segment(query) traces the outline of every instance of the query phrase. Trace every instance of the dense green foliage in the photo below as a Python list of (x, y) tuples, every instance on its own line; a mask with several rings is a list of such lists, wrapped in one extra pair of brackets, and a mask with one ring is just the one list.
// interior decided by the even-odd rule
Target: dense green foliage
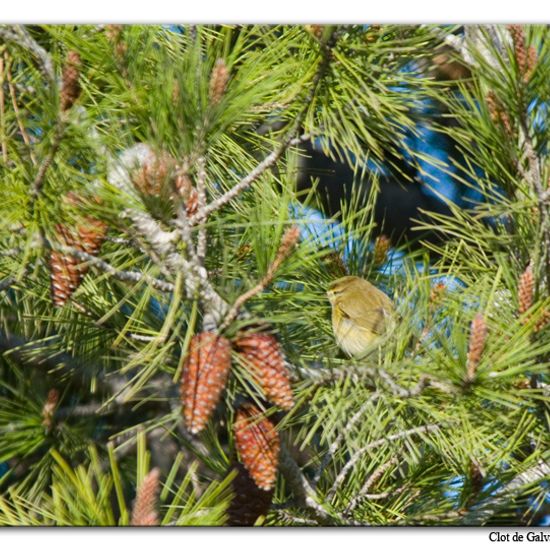
[[(160, 469), (159, 521), (163, 525), (223, 525), (231, 500), (236, 454), (231, 426), (236, 406), (247, 399), (270, 412), (284, 447), (271, 510), (257, 522), (264, 525), (378, 525), (537, 524), (548, 510), (550, 467), (548, 389), (550, 323), (544, 324), (550, 305), (550, 164), (548, 160), (550, 81), (549, 31), (543, 26), (525, 28), (525, 45), (531, 57), (527, 69), (505, 27), (467, 29), (465, 43), (453, 28), (433, 26), (304, 26), (188, 27), (177, 33), (165, 27), (135, 25), (121, 29), (92, 26), (1, 27), (0, 36), (0, 352), (0, 525), (128, 525), (137, 488), (153, 465)], [(178, 384), (191, 337), (199, 331), (223, 326), (224, 310), (263, 277), (276, 256), (285, 228), (306, 221), (292, 218), (292, 204), (316, 204), (315, 192), (299, 197), (295, 188), (300, 136), (321, 136), (327, 153), (351, 163), (373, 184), (372, 193), (342, 206), (341, 224), (346, 234), (329, 243), (304, 236), (264, 289), (245, 303), (242, 315), (223, 329), (229, 338), (250, 321), (268, 323), (277, 333), (288, 362), (296, 404), (288, 413), (266, 404), (261, 389), (236, 355), (223, 397), (205, 431), (194, 437), (184, 427)], [(423, 224), (445, 238), (413, 252), (405, 247), (400, 268), (374, 263), (372, 210), (378, 181), (359, 167), (402, 157), (405, 134), (414, 133), (425, 101), (436, 101), (446, 113), (431, 124), (454, 140), (462, 160), (454, 178), (480, 193), (466, 208), (450, 204), (453, 213)], [(386, 289), (397, 305), (401, 320), (380, 349), (362, 361), (344, 358), (333, 340), (326, 287), (343, 270), (334, 259), (335, 248), (347, 271)], [(163, 183), (151, 194), (135, 187), (117, 162), (139, 142), (174, 160), (195, 185), (205, 185), (204, 201), (213, 206), (208, 216), (186, 217), (184, 204)], [(75, 254), (60, 237), (60, 228), (86, 225), (91, 217), (109, 228), (96, 262), (84, 254), (77, 258), (89, 271), (64, 307), (53, 307), (50, 282), (52, 253)], [(434, 56), (441, 52), (469, 64), (470, 77), (454, 83), (434, 78)], [(80, 92), (69, 110), (61, 108), (67, 52), (78, 51)], [(486, 330), (478, 360), (472, 361), (471, 322), (480, 313)], [(212, 90), (217, 59), (223, 59), (229, 80)], [(533, 296), (517, 286), (530, 263), (534, 283)], [(238, 185), (240, 192), (216, 204), (225, 193)], [(449, 35), (456, 49), (443, 44)]]

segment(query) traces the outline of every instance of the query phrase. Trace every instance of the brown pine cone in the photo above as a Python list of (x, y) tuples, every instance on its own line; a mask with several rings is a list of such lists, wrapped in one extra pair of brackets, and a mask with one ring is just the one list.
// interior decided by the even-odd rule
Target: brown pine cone
[(232, 526), (253, 526), (260, 516), (265, 516), (270, 508), (273, 495), (273, 489), (266, 491), (258, 488), (246, 469), (243, 465), (238, 462), (234, 464), (234, 469), (238, 472), (232, 483), (232, 487), (234, 496), (227, 511), (228, 517), (227, 525)]
[(509, 116), (505, 109), (505, 107), (495, 93), (491, 89), (486, 96), (486, 101), (491, 120), (496, 124), (501, 124), (504, 128), (505, 131), (508, 136), (513, 136), (513, 126)]
[(264, 391), (266, 399), (285, 410), (290, 410), (294, 405), (294, 400), (288, 372), (279, 344), (275, 336), (268, 334), (255, 333), (241, 336), (236, 340), (235, 345), (255, 378)]
[(536, 333), (542, 331), (549, 323), (550, 325), (550, 310), (546, 309), (539, 320), (536, 324), (534, 328), (534, 332)]
[(494, 92), (491, 89), (487, 94), (486, 98), (486, 102), (491, 120), (495, 123), (498, 123), (500, 120), (500, 112), (502, 111), (502, 107), (499, 100)]
[(112, 43), (117, 43), (120, 39), (121, 34), (123, 30), (123, 25), (117, 24), (108, 24), (105, 28), (105, 33), (108, 40)]
[(111, 24), (106, 26), (106, 34), (107, 38), (113, 47), (115, 54), (119, 59), (125, 56), (127, 49), (127, 45), (123, 39), (123, 32), (124, 26), (117, 24)]
[(159, 155), (153, 154), (132, 174), (132, 181), (137, 190), (144, 195), (151, 196), (159, 196), (167, 186), (175, 166), (175, 161), (168, 153), (160, 153)]
[(443, 283), (436, 283), (431, 289), (429, 299), (430, 304), (434, 304), (439, 302), (446, 290), (446, 285)]
[(67, 57), (62, 76), (61, 103), (61, 110), (66, 111), (72, 107), (80, 94), (81, 88), (79, 83), (81, 62), (79, 54), (75, 51), (69, 51)]
[[(78, 266), (79, 261), (71, 255), (56, 251), (51, 251), (50, 256), (50, 269), (51, 291), (53, 303), (57, 307), (63, 307), (80, 283), (81, 279), (81, 273)], [(75, 246), (75, 239), (73, 234), (64, 226), (60, 224), (56, 226), (57, 236), (60, 243), (65, 246)]]
[(78, 246), (85, 252), (89, 254), (96, 255), (104, 242), (107, 229), (107, 224), (91, 216), (85, 216), (85, 223), (78, 227), (79, 242)]
[(523, 315), (526, 311), (530, 309), (533, 303), (534, 291), (534, 284), (535, 284), (533, 272), (531, 265), (529, 265), (520, 277), (518, 287), (518, 298), (519, 306), (518, 311), (519, 315)]
[[(52, 251), (50, 255), (51, 285), (52, 299), (56, 307), (63, 307), (70, 297), (78, 287), (88, 271), (88, 267), (81, 264), (79, 260), (71, 255), (58, 251)], [(98, 253), (107, 232), (107, 224), (91, 216), (86, 216), (83, 223), (78, 226), (76, 231), (64, 225), (59, 224), (55, 227), (60, 244), (78, 249), (83, 252), (94, 255)], [(64, 198), (73, 205), (80, 203), (80, 198), (71, 192)]]
[(478, 462), (474, 460), (470, 461), (469, 475), (471, 487), (474, 494), (478, 494), (482, 490), (483, 486), (484, 478), (483, 472)]
[(527, 53), (526, 69), (524, 75), (523, 80), (527, 83), (531, 78), (535, 70), (538, 60), (538, 56), (537, 51), (534, 46), (529, 46)]
[(279, 460), (280, 444), (279, 436), (273, 424), (265, 417), (261, 411), (251, 404), (246, 404), (237, 409), (234, 426), (235, 444), (242, 463), (258, 487), (265, 491), (270, 491), (274, 486), (276, 479)]
[(197, 211), (198, 207), (198, 193), (193, 184), (191, 178), (185, 170), (180, 170), (177, 174), (175, 180), (175, 187), (178, 194), (185, 204), (187, 215), (190, 216), (194, 215)]
[(219, 103), (223, 97), (229, 77), (229, 72), (224, 60), (220, 58), (216, 62), (212, 71), (209, 86), (209, 97), (211, 105), (215, 105)]
[(523, 27), (520, 25), (517, 24), (513, 25), (509, 25), (508, 29), (512, 38), (515, 57), (517, 62), (520, 74), (524, 75), (526, 73), (528, 56), (525, 41), (525, 35)]
[(322, 261), (333, 278), (336, 279), (348, 275), (348, 270), (340, 254), (333, 250), (322, 256)]
[(373, 261), (376, 266), (380, 266), (385, 262), (387, 258), (387, 254), (391, 244), (391, 240), (387, 236), (382, 234), (376, 238), (374, 245), (373, 256)]
[(226, 385), (231, 365), (231, 345), (227, 339), (214, 333), (204, 332), (194, 336), (190, 343), (188, 355), (183, 368), (181, 390), (183, 405), (183, 412), (186, 425), (191, 433), (196, 434), (204, 428), (211, 414), (219, 401), (220, 396)]
[(157, 510), (159, 486), (159, 478), (160, 472), (158, 468), (154, 468), (145, 476), (137, 491), (136, 497), (133, 508), (131, 526), (155, 526), (159, 524)]
[(469, 346), (467, 357), (467, 379), (470, 383), (474, 379), (476, 369), (480, 361), (484, 349), (488, 331), (485, 319), (481, 313), (475, 316), (471, 324)]

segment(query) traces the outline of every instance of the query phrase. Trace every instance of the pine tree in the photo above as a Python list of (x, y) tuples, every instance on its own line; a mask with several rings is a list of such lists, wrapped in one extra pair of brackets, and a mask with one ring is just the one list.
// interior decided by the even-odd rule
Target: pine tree
[[(0, 26), (0, 499), (0, 525), (444, 525), (537, 524), (548, 510), (550, 471), (548, 379), (550, 352), (550, 181), (548, 106), (550, 99), (550, 34), (545, 26), (471, 26), (464, 29), (433, 25), (185, 26), (4, 26)], [(441, 161), (408, 145), (421, 123), (455, 143), (454, 163), (444, 167), (470, 200), (464, 207), (447, 200), (449, 211), (417, 223), (442, 238), (393, 250), (387, 237), (375, 239), (374, 206), (384, 163), (438, 166)], [(333, 336), (326, 287), (344, 273), (363, 276), (392, 296), (400, 319), (379, 349), (360, 361), (341, 356)], [(357, 184), (353, 199), (343, 203), (337, 231), (311, 230), (299, 207), (322, 204), (314, 192), (299, 195), (295, 186), (305, 143), (313, 141), (324, 153), (355, 168)], [(270, 471), (258, 473), (269, 456), (251, 464), (249, 443), (243, 447), (242, 431), (258, 432), (269, 425)], [(223, 343), (210, 364), (196, 349), (201, 341)], [(199, 428), (189, 421), (197, 407), (206, 407)], [(199, 376), (197, 368), (206, 366), (221, 376)], [(432, 116), (432, 105), (440, 106), (443, 116)]]

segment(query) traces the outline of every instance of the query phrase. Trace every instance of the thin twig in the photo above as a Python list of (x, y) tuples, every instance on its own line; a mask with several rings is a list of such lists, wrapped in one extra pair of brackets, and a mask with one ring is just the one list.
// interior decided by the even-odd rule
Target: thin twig
[(387, 470), (398, 464), (398, 459), (394, 456), (390, 460), (381, 465), (370, 475), (357, 495), (351, 500), (346, 509), (346, 515), (352, 512), (362, 500), (370, 498), (371, 499), (379, 499), (386, 498), (391, 494), (397, 494), (397, 491), (381, 493), (372, 495), (369, 494), (369, 490), (373, 487)]
[(299, 517), (291, 514), (287, 510), (282, 509), (275, 512), (279, 518), (283, 521), (291, 522), (293, 525), (310, 526), (318, 526), (317, 522), (313, 520)]
[(196, 262), (188, 260), (175, 250), (175, 243), (179, 232), (166, 232), (160, 226), (149, 214), (129, 209), (123, 213), (123, 217), (129, 218), (134, 224), (135, 228), (159, 256), (164, 258), (165, 265), (173, 274), (184, 273), (185, 291), (188, 299), (196, 299), (197, 288), (201, 299), (205, 305), (205, 316), (203, 320), (203, 326), (205, 330), (214, 330), (230, 307), (212, 287), (207, 270)]
[(139, 335), (141, 334), (132, 333), (128, 333), (127, 336), (131, 339), (138, 341), (147, 342), (152, 342), (158, 340), (158, 335), (153, 336)]
[(433, 378), (429, 375), (425, 374), (421, 375), (416, 385), (412, 389), (404, 388), (396, 383), (386, 371), (382, 369), (378, 369), (378, 374), (386, 383), (390, 388), (394, 395), (404, 398), (408, 398), (415, 397), (421, 394), (426, 388), (430, 387), (435, 388), (446, 393), (454, 393), (452, 387)]
[(318, 483), (326, 467), (330, 462), (346, 436), (349, 435), (356, 425), (361, 419), (367, 410), (372, 404), (375, 401), (381, 396), (381, 392), (375, 392), (369, 396), (369, 397), (355, 413), (346, 425), (344, 429), (340, 432), (327, 451), (324, 455), (318, 470), (314, 479), (316, 484)]
[(30, 189), (31, 201), (30, 203), (32, 208), (36, 199), (39, 195), (43, 184), (46, 173), (52, 162), (59, 148), (65, 132), (67, 124), (67, 119), (64, 113), (62, 113), (56, 123), (53, 140), (52, 141), (48, 155), (42, 160), (37, 173), (31, 185)]
[(218, 210), (235, 198), (259, 178), (262, 174), (276, 163), (290, 145), (292, 138), (286, 138), (280, 145), (234, 186), (221, 196), (203, 208), (198, 210), (190, 219), (191, 226), (205, 221), (209, 215)]
[(79, 260), (85, 262), (89, 265), (94, 267), (103, 272), (108, 274), (121, 281), (137, 283), (137, 282), (144, 281), (156, 289), (163, 292), (173, 292), (175, 287), (172, 283), (158, 279), (138, 271), (130, 271), (120, 270), (94, 255), (82, 251), (74, 247), (58, 245), (52, 245), (52, 248), (73, 256)]
[[(163, 292), (173, 292), (175, 286), (171, 283), (150, 276), (138, 271), (120, 270), (94, 255), (85, 252), (80, 249), (58, 243), (46, 242), (50, 248), (64, 253), (90, 265), (101, 271), (110, 275), (119, 280), (126, 282), (138, 282), (142, 280), (150, 284), (154, 288)], [(21, 279), (11, 276), (0, 281), (0, 291), (4, 290), (10, 287)], [(4, 256), (21, 254), (22, 250), (19, 247), (2, 251)], [(138, 339), (137, 335), (130, 336)], [(82, 308), (83, 313), (88, 313)], [(83, 307), (76, 304), (74, 304), (78, 307)]]
[(220, 327), (220, 331), (228, 327), (235, 319), (238, 315), (240, 310), (247, 301), (257, 294), (261, 292), (270, 284), (283, 261), (287, 258), (299, 237), (299, 229), (296, 225), (285, 232), (275, 258), (269, 266), (265, 275), (256, 285), (238, 297), (227, 314), (224, 321)]
[(310, 87), (304, 101), (304, 105), (287, 135), (271, 153), (233, 187), (221, 196), (203, 208), (199, 208), (197, 212), (190, 220), (191, 226), (201, 222), (204, 223), (210, 214), (218, 210), (235, 198), (241, 193), (251, 186), (259, 177), (276, 163), (290, 146), (301, 143), (302, 137), (297, 137), (305, 117), (316, 92), (318, 86), (326, 72), (330, 63), (331, 55), (331, 50), (336, 39), (336, 33), (333, 34), (322, 47), (322, 57)]
[(445, 525), (444, 521), (451, 520), (455, 520), (463, 517), (465, 513), (464, 510), (452, 510), (447, 512), (443, 512), (440, 514), (426, 514), (412, 518), (410, 517), (403, 521), (399, 521), (394, 525), (402, 525), (407, 526), (416, 525), (425, 526), (427, 522), (433, 523), (434, 525), (439, 526)]
[[(331, 521), (332, 517), (316, 500), (316, 494), (309, 482), (302, 472), (300, 468), (288, 451), (285, 446), (282, 445), (279, 458), (279, 467), (287, 483), (296, 497), (300, 502), (301, 506), (309, 509), (313, 511), (315, 515), (325, 520)], [(346, 521), (342, 518), (340, 518), (343, 524)]]
[(546, 203), (547, 199), (546, 197), (547, 191), (543, 185), (539, 159), (535, 150), (529, 130), (525, 112), (520, 118), (520, 124), (523, 136), (523, 146), (527, 159), (529, 167), (528, 172), (523, 171), (520, 161), (517, 164), (523, 177), (529, 182), (537, 196), (540, 217), (543, 245), (540, 250), (541, 256), (540, 261), (544, 267), (546, 278), (546, 284), (550, 286), (550, 216), (549, 207)]
[(543, 195), (544, 191), (542, 181), (538, 157), (535, 151), (526, 121), (523, 118), (520, 123), (522, 128), (523, 138), (523, 143), (529, 166), (528, 181), (530, 181), (539, 197)]
[(539, 459), (538, 463), (516, 476), (511, 480), (500, 488), (492, 493), (485, 501), (463, 514), (463, 518), (461, 523), (468, 525), (482, 525), (498, 512), (500, 508), (510, 503), (514, 496), (521, 492), (525, 487), (542, 481), (550, 478), (550, 462)]
[(98, 402), (93, 402), (91, 403), (74, 405), (60, 408), (56, 411), (54, 416), (55, 420), (60, 420), (71, 417), (86, 417), (104, 415), (109, 415), (115, 410), (127, 404), (113, 402), (107, 407), (102, 408), (102, 403)]
[(363, 456), (367, 452), (375, 448), (396, 440), (402, 439), (411, 435), (415, 435), (425, 433), (438, 431), (441, 427), (435, 423), (422, 426), (402, 431), (379, 439), (372, 442), (361, 448), (353, 454), (349, 460), (344, 466), (337, 476), (333, 485), (327, 495), (327, 499), (329, 500), (333, 498), (343, 482), (348, 472)]
[[(207, 177), (206, 168), (206, 159), (201, 155), (197, 160), (197, 185), (198, 211), (201, 212), (205, 210), (207, 198), (206, 193), (206, 181)], [(197, 257), (200, 264), (203, 265), (206, 254), (207, 242), (207, 234), (205, 220), (199, 220), (199, 225), (196, 250)]]
[(188, 258), (193, 261), (198, 265), (202, 265), (203, 262), (200, 261), (198, 255), (198, 245), (196, 248), (192, 237), (192, 229), (187, 214), (185, 205), (181, 205), (178, 210), (176, 223), (175, 224), (179, 229), (181, 238), (186, 248), (185, 252)]
[(430, 387), (451, 394), (457, 391), (450, 385), (440, 381), (428, 374), (422, 374), (416, 385), (412, 389), (405, 388), (396, 383), (388, 372), (383, 369), (365, 366), (366, 365), (347, 365), (340, 368), (323, 369), (304, 366), (297, 366), (291, 365), (290, 369), (292, 380), (309, 380), (318, 385), (331, 384), (349, 378), (355, 381), (360, 381), (368, 377), (375, 379), (380, 378), (394, 395), (405, 398), (410, 398), (422, 394), (424, 390)]
[(8, 42), (13, 42), (29, 52), (39, 63), (41, 70), (51, 83), (55, 83), (55, 74), (52, 59), (48, 52), (36, 42), (22, 25), (0, 25), (0, 38)]
[(25, 144), (29, 150), (29, 154), (32, 162), (35, 166), (37, 162), (32, 150), (32, 145), (21, 118), (21, 115), (17, 101), (16, 92), (13, 82), (11, 70), (11, 62), (6, 52), (5, 51), (4, 56), (6, 64), (6, 72), (8, 83), (8, 88), (9, 90), (15, 117), (22, 137)]
[(234, 186), (224, 194), (204, 207), (204, 209), (199, 209), (189, 220), (192, 226), (205, 221), (210, 214), (218, 210), (235, 198), (253, 183), (265, 172), (275, 164), (289, 147), (301, 143), (306, 138), (301, 136), (297, 138), (290, 136), (281, 142), (274, 151), (273, 151), (250, 172), (244, 177)]
[(7, 165), (8, 160), (7, 151), (6, 137), (5, 122), (5, 109), (4, 86), (4, 81), (5, 77), (4, 70), (4, 58), (3, 55), (0, 59), (0, 124), (1, 140), (2, 158), (5, 165)]
[(418, 395), (429, 385), (429, 381), (427, 377), (421, 375), (421, 377), (416, 385), (413, 389), (407, 389), (402, 387), (394, 381), (392, 377), (383, 369), (377, 369), (377, 373), (382, 380), (388, 385), (394, 395), (401, 397), (412, 397)]
[(404, 492), (409, 487), (404, 486), (396, 489), (387, 491), (380, 493), (368, 493), (362, 494), (361, 499), (364, 500), (384, 500), (392, 496), (398, 495)]

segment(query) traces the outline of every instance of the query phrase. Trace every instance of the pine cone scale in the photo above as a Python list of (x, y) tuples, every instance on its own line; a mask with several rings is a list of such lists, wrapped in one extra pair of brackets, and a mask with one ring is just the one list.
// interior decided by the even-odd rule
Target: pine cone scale
[[(83, 266), (77, 258), (72, 255), (53, 250), (50, 254), (50, 273), (52, 301), (56, 307), (63, 307), (81, 283), (88, 270), (87, 266)], [(78, 226), (75, 231), (61, 224), (56, 225), (57, 240), (64, 246), (72, 247), (92, 255), (96, 255), (101, 247), (107, 231), (107, 225), (103, 222), (88, 215), (85, 219), (87, 224)]]
[(279, 344), (274, 336), (269, 334), (252, 334), (240, 337), (236, 342), (236, 346), (248, 367), (263, 389), (267, 399), (285, 410), (291, 409), (294, 405), (294, 400), (290, 383), (289, 376)]
[(237, 412), (234, 426), (235, 442), (241, 461), (255, 483), (262, 490), (269, 491), (273, 488), (276, 479), (279, 459), (280, 443), (278, 434), (273, 424), (254, 406), (249, 403), (240, 407)]
[(228, 340), (213, 333), (204, 332), (194, 336), (191, 341), (189, 348), (189, 353), (183, 367), (181, 391), (184, 408), (183, 412), (186, 425), (190, 432), (196, 434), (204, 428), (218, 402), (222, 392), (227, 382), (231, 363), (231, 346)]

